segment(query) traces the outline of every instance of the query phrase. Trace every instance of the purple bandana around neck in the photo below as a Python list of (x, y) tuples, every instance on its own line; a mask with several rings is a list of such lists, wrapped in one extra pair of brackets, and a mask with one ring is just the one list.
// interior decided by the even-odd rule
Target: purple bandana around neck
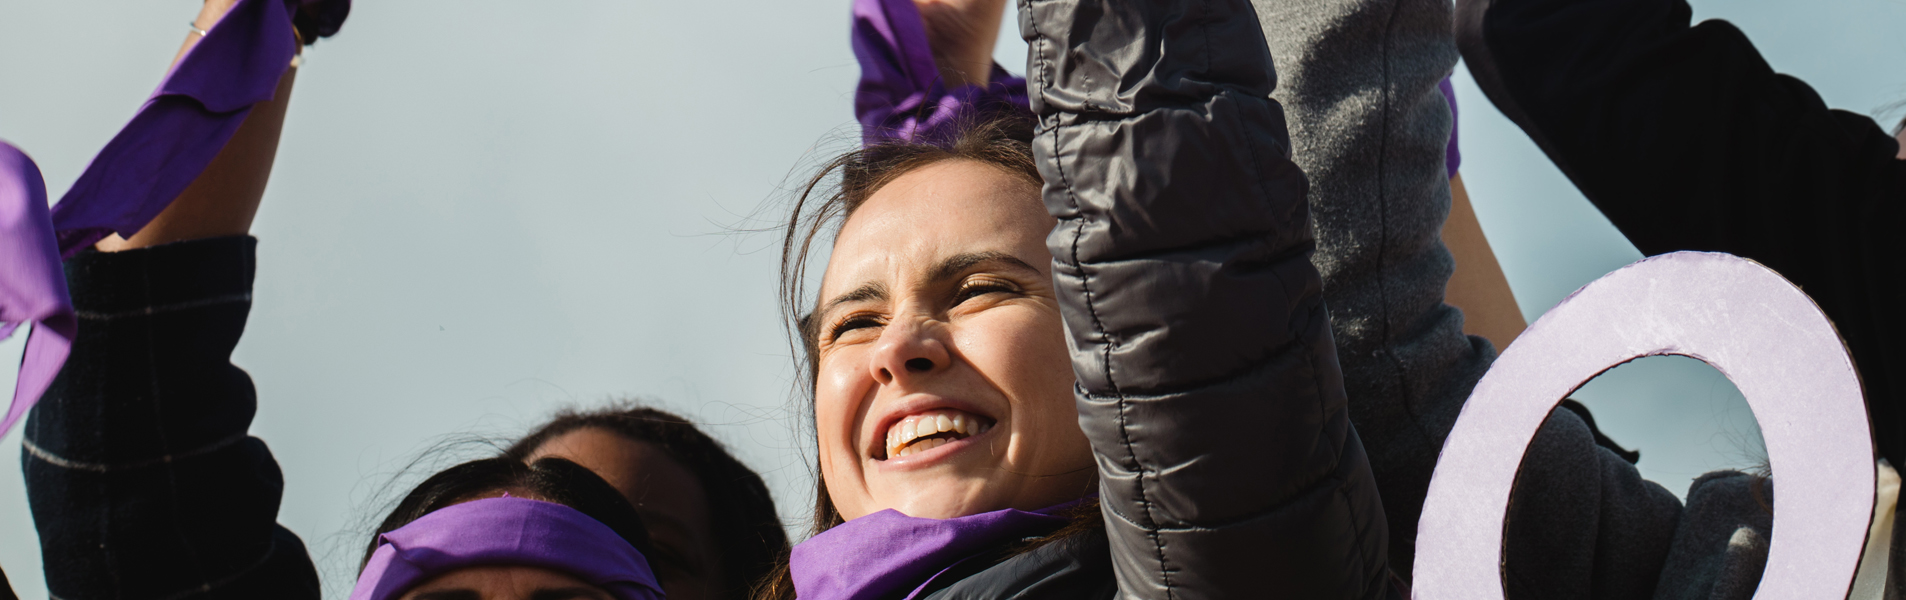
[(350, 0), (239, 0), (169, 72), (151, 98), (93, 160), (62, 200), (48, 212), (44, 184), (36, 167), (11, 146), (0, 152), (0, 239), (0, 340), (28, 321), (37, 323), (30, 334), (11, 403), (0, 423), (1, 436), (35, 404), (64, 364), (77, 328), (60, 261), (115, 232), (129, 238), (162, 211), (206, 168), (243, 122), (253, 104), (270, 99), (297, 50), (294, 28), (311, 40), (336, 33), (350, 11)]
[(884, 600), (903, 597), (910, 598), (940, 573), (966, 559), (1013, 541), (1048, 533), (1066, 525), (1071, 519), (1057, 514), (1078, 505), (1077, 501), (1032, 512), (1009, 509), (949, 519), (913, 518), (891, 509), (856, 518), (793, 546), (790, 561), (790, 572), (799, 600)]
[(0, 423), (0, 435), (4, 435), (41, 396), (68, 356), (77, 326), (48, 213), (44, 180), (33, 160), (11, 145), (0, 141), (0, 339), (7, 339), (20, 324), (33, 323), (26, 345), (11, 402)]
[(937, 142), (965, 117), (991, 110), (1013, 110), (1030, 113), (1025, 78), (1012, 75), (999, 65), (993, 65), (988, 86), (967, 85), (953, 90), (946, 89), (933, 58), (924, 23), (912, 0), (853, 0), (852, 46), (862, 71), (855, 98), (855, 113), (863, 129), (863, 143), (871, 145), (890, 140)]
[(559, 504), (506, 496), (461, 503), (435, 511), (380, 537), (380, 544), (361, 573), (349, 600), (392, 600), (435, 576), (466, 567), (492, 565), (521, 565), (560, 571), (609, 592), (618, 600), (663, 600), (663, 595), (645, 557), (609, 527), (572, 508)]

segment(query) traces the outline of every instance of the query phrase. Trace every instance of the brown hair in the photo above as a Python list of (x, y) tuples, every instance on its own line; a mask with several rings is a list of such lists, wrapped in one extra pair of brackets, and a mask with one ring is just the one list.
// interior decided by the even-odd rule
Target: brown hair
[(508, 448), (503, 455), (521, 462), (551, 439), (583, 428), (599, 428), (631, 440), (650, 443), (694, 474), (704, 491), (709, 506), (711, 531), (720, 562), (722, 598), (745, 599), (755, 585), (785, 560), (790, 546), (766, 485), (758, 475), (731, 455), (721, 444), (678, 415), (648, 407), (636, 406), (626, 401), (617, 406), (585, 412), (566, 410)]
[[(949, 128), (948, 133), (931, 140), (890, 139), (845, 153), (826, 163), (800, 187), (783, 228), (779, 291), (782, 310), (800, 361), (798, 386), (810, 429), (814, 427), (818, 326), (812, 313), (813, 301), (806, 290), (807, 264), (816, 242), (837, 233), (840, 226), (877, 191), (907, 173), (944, 161), (965, 160), (992, 166), (1036, 186), (1044, 184), (1031, 149), (1035, 119), (1024, 111), (991, 111), (983, 117)], [(1081, 532), (1102, 527), (1103, 519), (1095, 500), (1066, 513), (1075, 520), (1064, 529), (1016, 549), (1021, 552)], [(816, 486), (811, 535), (817, 535), (845, 522), (833, 503), (817, 464), (814, 475)], [(756, 600), (792, 600), (795, 596), (788, 564), (784, 561), (755, 591)]]

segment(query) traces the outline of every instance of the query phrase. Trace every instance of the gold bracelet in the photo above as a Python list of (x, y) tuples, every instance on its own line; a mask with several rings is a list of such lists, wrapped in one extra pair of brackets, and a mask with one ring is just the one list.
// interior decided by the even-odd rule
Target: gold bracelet
[(291, 69), (296, 69), (302, 66), (303, 62), (302, 52), (305, 47), (305, 40), (295, 26), (293, 28), (294, 38), (296, 42), (296, 52), (289, 65)]

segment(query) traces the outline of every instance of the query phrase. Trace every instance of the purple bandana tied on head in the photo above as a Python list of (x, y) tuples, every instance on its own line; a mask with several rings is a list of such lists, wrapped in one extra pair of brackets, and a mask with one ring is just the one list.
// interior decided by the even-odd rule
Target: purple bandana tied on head
[(609, 592), (618, 600), (663, 600), (663, 595), (645, 557), (609, 527), (572, 508), (559, 504), (506, 496), (457, 504), (424, 515), (411, 523), (380, 536), (380, 544), (362, 572), (349, 600), (394, 600), (417, 585), (435, 577), (464, 567), (506, 565), (538, 567), (562, 572)]
[(127, 238), (144, 228), (199, 176), (241, 126), (254, 103), (271, 99), (298, 49), (294, 29), (310, 40), (336, 33), (350, 11), (350, 0), (239, 0), (170, 71), (149, 100), (93, 160), (61, 201), (47, 212), (43, 180), (32, 163), (9, 146), (0, 161), (0, 283), (0, 340), (26, 321), (39, 322), (30, 336), (10, 406), (0, 424), (3, 435), (40, 397), (62, 367), (77, 329), (60, 262), (115, 232)]
[(949, 519), (913, 518), (890, 508), (849, 521), (793, 546), (789, 569), (799, 600), (885, 600), (914, 597), (938, 575), (972, 557), (1025, 538), (1052, 533), (1071, 521), (1057, 514), (1080, 504), (1076, 501), (1034, 512), (1009, 509)]

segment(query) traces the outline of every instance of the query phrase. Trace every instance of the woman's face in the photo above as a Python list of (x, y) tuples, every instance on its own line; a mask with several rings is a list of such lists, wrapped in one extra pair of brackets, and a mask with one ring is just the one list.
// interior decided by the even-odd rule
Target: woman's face
[(916, 518), (949, 518), (1008, 508), (1036, 509), (1079, 498), (1091, 491), (1097, 474), (1071, 398), (1073, 381), (1044, 238), (1055, 222), (1039, 204), (1037, 187), (988, 164), (957, 160), (937, 163), (902, 175), (875, 193), (844, 223), (829, 260), (816, 313), (818, 373), (815, 392), (820, 461), (825, 486), (836, 507), (847, 520), (890, 508)]
[(445, 573), (416, 586), (401, 596), (398, 600), (614, 600), (613, 596), (604, 590), (560, 572), (536, 567), (503, 565), (464, 568)]
[(585, 427), (549, 439), (530, 453), (529, 462), (548, 457), (565, 458), (601, 476), (634, 504), (649, 532), (656, 556), (647, 557), (661, 587), (670, 600), (699, 600), (717, 597), (724, 584), (718, 550), (713, 536), (705, 491), (693, 473), (652, 444), (634, 440), (602, 428)]

